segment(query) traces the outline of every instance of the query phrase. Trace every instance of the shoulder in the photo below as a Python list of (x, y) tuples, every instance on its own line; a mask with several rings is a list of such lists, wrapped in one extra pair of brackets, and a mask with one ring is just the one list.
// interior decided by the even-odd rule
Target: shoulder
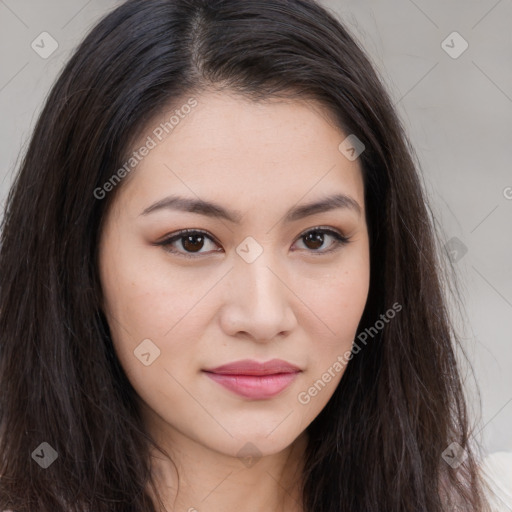
[(512, 509), (512, 452), (496, 452), (485, 457), (481, 466), (484, 478), (490, 489), (490, 494), (489, 499), (493, 512), (510, 512)]

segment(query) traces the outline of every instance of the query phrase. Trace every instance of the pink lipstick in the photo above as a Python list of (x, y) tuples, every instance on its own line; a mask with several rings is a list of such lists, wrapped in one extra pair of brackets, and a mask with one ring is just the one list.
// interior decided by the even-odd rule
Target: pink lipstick
[(270, 398), (278, 394), (288, 387), (301, 371), (301, 369), (294, 365), (283, 360), (275, 359), (263, 363), (251, 360), (241, 360), (230, 363), (211, 369), (203, 370), (208, 377), (220, 384), (229, 390), (243, 397), (257, 400)]

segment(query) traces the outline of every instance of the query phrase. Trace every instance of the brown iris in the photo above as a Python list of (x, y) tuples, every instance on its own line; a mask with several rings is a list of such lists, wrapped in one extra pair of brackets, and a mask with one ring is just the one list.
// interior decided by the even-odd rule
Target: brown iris
[(200, 234), (194, 234), (192, 235), (187, 235), (182, 238), (182, 245), (184, 249), (190, 252), (197, 252), (203, 247), (204, 243), (204, 236)]
[(304, 241), (304, 242), (308, 248), (312, 249), (316, 249), (320, 248), (323, 244), (324, 240), (324, 234), (319, 231), (310, 231), (308, 234), (303, 237)]

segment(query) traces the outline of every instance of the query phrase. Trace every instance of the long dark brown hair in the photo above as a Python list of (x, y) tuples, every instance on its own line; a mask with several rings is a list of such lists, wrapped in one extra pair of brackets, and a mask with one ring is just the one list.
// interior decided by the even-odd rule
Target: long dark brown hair
[[(356, 135), (366, 146), (359, 158), (363, 173), (371, 255), (370, 295), (358, 330), (362, 333), (397, 302), (403, 309), (352, 358), (332, 398), (310, 426), (303, 484), (304, 512), (438, 512), (448, 510), (487, 511), (456, 357), (457, 337), (448, 314), (437, 231), (429, 211), (415, 155), (385, 88), (364, 52), (335, 16), (311, 0), (129, 0), (99, 22), (75, 51), (51, 90), (7, 199), (1, 234), (0, 269), (0, 508), (24, 512), (134, 512), (158, 510), (147, 490), (151, 475), (149, 451), (153, 443), (141, 420), (135, 392), (116, 358), (108, 325), (101, 309), (101, 287), (98, 276), (97, 251), (102, 222), (122, 183), (99, 200), (96, 193), (126, 161), (134, 140), (157, 113), (200, 92), (211, 90), (235, 92), (253, 100), (276, 97), (313, 99), (326, 106), (344, 133)], [(441, 454), (455, 441), (467, 456), (459, 467), (452, 467)], [(46, 470), (36, 463), (34, 451), (45, 449), (47, 442), (59, 456)]]

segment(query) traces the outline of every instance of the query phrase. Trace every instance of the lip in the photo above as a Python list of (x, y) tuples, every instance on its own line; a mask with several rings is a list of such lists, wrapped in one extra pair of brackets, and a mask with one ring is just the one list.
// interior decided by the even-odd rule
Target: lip
[(302, 370), (297, 366), (280, 359), (275, 359), (265, 362), (261, 362), (250, 360), (243, 360), (230, 363), (211, 369), (202, 370), (208, 377), (229, 390), (243, 397), (254, 399), (267, 399), (275, 396), (288, 387)]
[(283, 373), (293, 373), (302, 370), (298, 367), (281, 359), (273, 359), (265, 362), (261, 362), (246, 359), (222, 365), (215, 368), (203, 370), (205, 371), (218, 374), (235, 375), (258, 375), (256, 376), (269, 375)]

